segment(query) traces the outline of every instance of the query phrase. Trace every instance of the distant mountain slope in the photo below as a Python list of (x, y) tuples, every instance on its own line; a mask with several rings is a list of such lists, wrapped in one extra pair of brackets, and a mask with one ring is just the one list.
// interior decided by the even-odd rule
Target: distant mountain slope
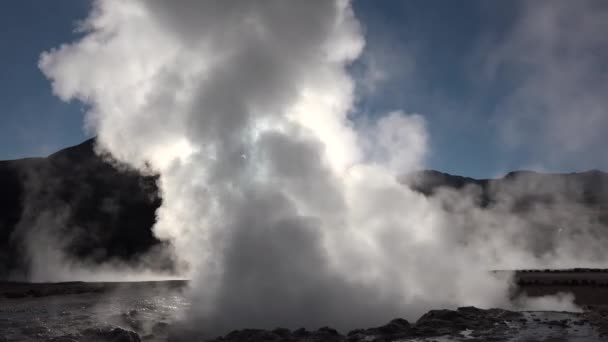
[(510, 172), (502, 178), (494, 179), (476, 179), (447, 174), (433, 170), (425, 170), (407, 176), (403, 178), (404, 183), (408, 184), (411, 188), (428, 196), (435, 194), (442, 189), (449, 189), (462, 190), (476, 185), (482, 191), (479, 195), (483, 207), (508, 198), (523, 206), (540, 203), (549, 204), (561, 201), (581, 203), (586, 205), (603, 207), (608, 206), (608, 173), (597, 170), (575, 173), (540, 173), (532, 171), (516, 171)]
[(96, 262), (110, 259), (129, 260), (160, 243), (150, 232), (155, 220), (155, 211), (160, 205), (161, 201), (158, 195), (154, 177), (145, 177), (132, 170), (118, 169), (98, 156), (94, 151), (94, 140), (90, 139), (79, 145), (64, 149), (45, 158), (35, 158), (7, 161), (0, 161), (0, 243), (0, 279), (10, 274), (26, 277), (27, 271), (33, 262), (28, 251), (37, 248), (61, 248), (70, 255)]
[[(413, 189), (422, 193), (441, 206), (451, 223), (452, 234), (465, 244), (468, 240), (494, 236), (502, 243), (507, 243), (519, 250), (524, 250), (533, 255), (545, 265), (550, 264), (559, 267), (605, 267), (607, 254), (604, 246), (608, 246), (608, 174), (597, 170), (577, 173), (550, 174), (527, 171), (510, 172), (504, 178), (480, 180), (451, 175), (434, 171), (423, 171), (404, 177), (404, 182)], [(536, 267), (529, 265), (522, 265), (519, 267)]]

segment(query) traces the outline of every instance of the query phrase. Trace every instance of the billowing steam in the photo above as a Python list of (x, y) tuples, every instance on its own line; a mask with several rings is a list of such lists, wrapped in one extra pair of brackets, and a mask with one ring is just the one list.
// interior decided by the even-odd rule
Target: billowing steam
[(343, 328), (376, 324), (398, 315), (413, 318), (432, 307), (451, 307), (459, 305), (508, 306), (509, 279), (495, 276), (487, 270), (556, 265), (565, 260), (593, 261), (591, 256), (562, 244), (551, 257), (540, 257), (523, 241), (526, 223), (506, 209), (480, 210), (471, 195), (446, 193), (429, 199), (398, 182), (396, 176), (424, 167), (428, 138), (423, 116), (397, 111), (362, 121), (352, 120), (355, 83), (345, 68), (360, 55), (365, 41), (349, 1), (299, 1), (97, 0), (89, 17), (82, 23), (83, 39), (43, 54), (39, 65), (53, 84), (54, 92), (65, 101), (77, 99), (88, 105), (87, 124), (97, 132), (101, 148), (134, 167), (159, 172), (163, 204), (157, 213), (156, 236), (173, 244), (186, 274), (192, 278), (193, 319), (210, 329), (219, 331), (237, 327), (314, 326), (329, 325)]
[(600, 0), (568, 1), (543, 1), (520, 1), (513, 28), (495, 44), (487, 44), (484, 51), (484, 65), (490, 79), (507, 78), (513, 80), (513, 89), (498, 103), (496, 123), (500, 125), (500, 135), (509, 147), (524, 148), (538, 161), (532, 165), (538, 168), (553, 168), (558, 167), (577, 168), (606, 167), (605, 148), (605, 129), (608, 125), (608, 116), (606, 112), (606, 95), (608, 91), (608, 74), (604, 63), (608, 57), (608, 40), (603, 33), (608, 30), (608, 3)]

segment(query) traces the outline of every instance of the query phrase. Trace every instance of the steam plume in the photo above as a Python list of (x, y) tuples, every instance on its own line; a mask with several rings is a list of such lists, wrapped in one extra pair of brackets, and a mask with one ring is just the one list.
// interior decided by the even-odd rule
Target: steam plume
[[(360, 55), (365, 42), (349, 1), (324, 1), (124, 1), (98, 0), (82, 27), (86, 34), (82, 39), (42, 54), (39, 66), (52, 82), (54, 92), (65, 101), (76, 99), (88, 104), (87, 124), (98, 133), (100, 148), (134, 167), (159, 172), (163, 202), (154, 231), (157, 236), (172, 243), (193, 282), (193, 318), (218, 331), (239, 327), (310, 326), (331, 325), (343, 328), (376, 324), (398, 315), (413, 318), (432, 307), (451, 307), (459, 305), (508, 306), (509, 279), (492, 276), (488, 270), (516, 265), (539, 265), (538, 258), (517, 237), (526, 226), (509, 212), (475, 210), (474, 196), (463, 195), (456, 200), (457, 210), (444, 210), (451, 193), (428, 199), (396, 181), (396, 175), (424, 167), (428, 137), (423, 116), (397, 111), (389, 113), (372, 122), (352, 122), (354, 81), (345, 68)], [(560, 256), (569, 259), (568, 249)]]

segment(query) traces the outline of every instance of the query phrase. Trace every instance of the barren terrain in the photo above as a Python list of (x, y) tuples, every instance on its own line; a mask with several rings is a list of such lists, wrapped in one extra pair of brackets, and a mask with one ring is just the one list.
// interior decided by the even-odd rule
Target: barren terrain
[(187, 281), (137, 282), (127, 283), (94, 283), (76, 282), (47, 284), (0, 283), (0, 341), (167, 341), (211, 340), (217, 341), (466, 341), (601, 341), (608, 338), (608, 290), (608, 271), (579, 269), (558, 271), (517, 271), (518, 291), (535, 296), (571, 291), (576, 297), (576, 302), (586, 310), (582, 313), (554, 312), (516, 312), (500, 309), (485, 310), (469, 307), (452, 310), (432, 310), (413, 323), (397, 318), (383, 326), (340, 332), (328, 327), (290, 330), (282, 328), (271, 330), (260, 330), (243, 327), (224, 336), (210, 339), (197, 330), (179, 323), (181, 313), (187, 312), (189, 304), (183, 293), (187, 286)]

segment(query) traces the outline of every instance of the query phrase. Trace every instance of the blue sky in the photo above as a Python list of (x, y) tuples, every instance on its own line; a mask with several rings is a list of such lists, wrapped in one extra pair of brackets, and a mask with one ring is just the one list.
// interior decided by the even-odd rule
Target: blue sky
[(41, 52), (74, 38), (75, 21), (86, 16), (89, 8), (87, 1), (75, 0), (42, 1), (28, 0), (10, 0), (2, 3), (0, 14), (0, 38), (4, 45), (0, 52), (0, 160), (34, 156), (43, 156), (53, 152), (60, 148), (81, 142), (86, 138), (82, 128), (81, 105), (63, 103), (52, 94), (50, 84), (37, 67), (39, 57)]
[[(492, 9), (484, 6), (483, 1), (466, 1), (416, 0), (412, 1), (389, 1), (379, 8), (374, 1), (360, 1), (355, 3), (358, 18), (362, 21), (366, 31), (368, 51), (380, 51), (379, 54), (392, 54), (385, 63), (405, 71), (400, 72), (389, 67), (389, 73), (398, 75), (386, 81), (377, 90), (365, 97), (363, 106), (370, 114), (402, 108), (406, 112), (423, 114), (427, 120), (431, 138), (431, 151), (430, 167), (447, 172), (476, 177), (491, 177), (502, 170), (520, 167), (512, 154), (508, 155), (492, 137), (489, 119), (500, 90), (488, 91), (479, 87), (470, 76), (471, 51), (475, 49), (482, 35), (491, 33), (499, 35), (506, 29), (514, 8), (504, 7)], [(475, 104), (470, 103), (475, 98)]]
[[(569, 103), (593, 104), (594, 116), (583, 113), (583, 120), (572, 119), (578, 107), (567, 109), (559, 101), (538, 90), (553, 86), (544, 70), (559, 70), (561, 65), (575, 70), (571, 89), (562, 87), (546, 91), (550, 94), (570, 94), (581, 86), (575, 80), (586, 79), (589, 74), (605, 74), (607, 70), (593, 59), (585, 58), (583, 64), (547, 55), (547, 51), (572, 49), (577, 55), (587, 50), (603, 51), (604, 41), (590, 41), (574, 36), (572, 42), (555, 38), (553, 34), (528, 33), (538, 19), (555, 12), (555, 19), (565, 13), (579, 13), (565, 19), (590, 31), (603, 28), (602, 24), (583, 24), (599, 9), (587, 10), (588, 0), (579, 12), (553, 5), (531, 7), (515, 1), (487, 1), (477, 0), (455, 1), (432, 0), (388, 1), (355, 0), (355, 12), (365, 30), (367, 45), (361, 60), (352, 67), (353, 75), (364, 80), (376, 71), (383, 75), (369, 87), (361, 86), (357, 114), (374, 116), (400, 109), (408, 113), (418, 113), (425, 116), (431, 139), (431, 150), (427, 167), (451, 173), (475, 177), (493, 177), (514, 169), (531, 168), (559, 172), (608, 167), (608, 160), (603, 155), (605, 119), (603, 93), (606, 79), (600, 76), (592, 78), (597, 90), (567, 99)], [(77, 103), (65, 104), (52, 95), (50, 85), (36, 66), (41, 52), (76, 38), (75, 23), (87, 15), (89, 3), (83, 0), (9, 0), (3, 2), (0, 14), (0, 33), (4, 47), (0, 52), (0, 159), (43, 156), (88, 138), (82, 127), (82, 106)], [(546, 40), (550, 42), (549, 49), (517, 49)], [(569, 134), (568, 122), (592, 122), (575, 130), (580, 134)], [(545, 126), (548, 121), (565, 124)], [(529, 43), (526, 36), (536, 39)]]

